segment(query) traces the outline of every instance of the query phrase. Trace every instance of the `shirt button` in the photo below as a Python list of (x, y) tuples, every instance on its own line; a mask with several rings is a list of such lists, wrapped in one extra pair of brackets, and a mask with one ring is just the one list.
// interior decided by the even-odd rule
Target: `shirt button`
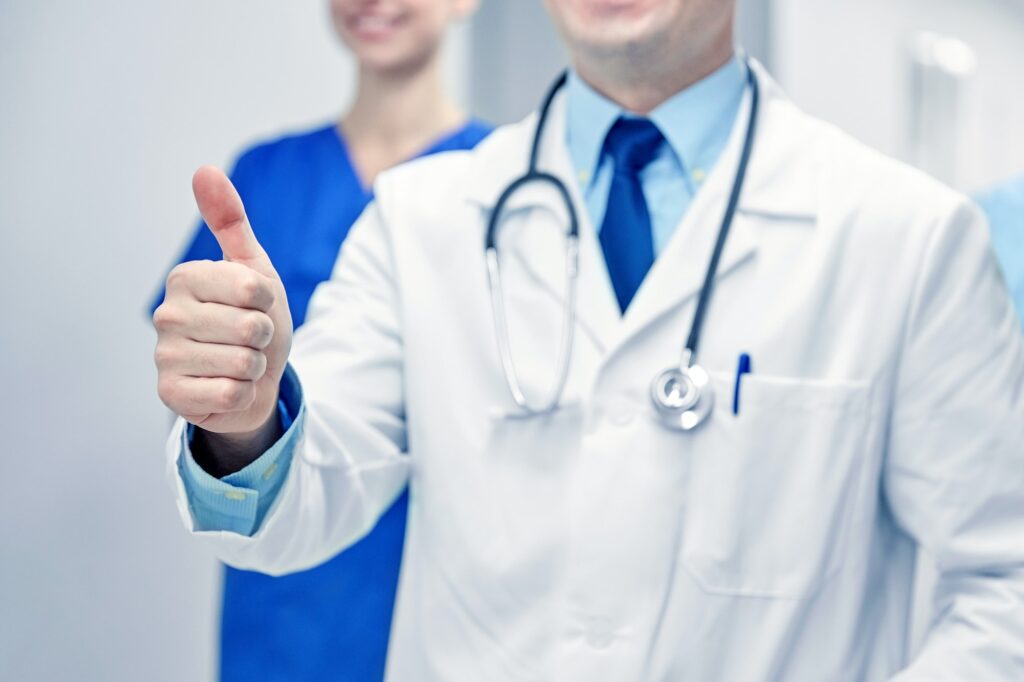
[(270, 479), (276, 471), (278, 466), (276, 462), (272, 462), (262, 476), (263, 480), (266, 481)]
[(706, 178), (706, 172), (700, 168), (696, 168), (692, 173), (692, 178), (695, 183), (702, 183)]
[(225, 492), (225, 497), (230, 500), (237, 501), (243, 501), (246, 499), (246, 495), (244, 492), (235, 490), (230, 490)]

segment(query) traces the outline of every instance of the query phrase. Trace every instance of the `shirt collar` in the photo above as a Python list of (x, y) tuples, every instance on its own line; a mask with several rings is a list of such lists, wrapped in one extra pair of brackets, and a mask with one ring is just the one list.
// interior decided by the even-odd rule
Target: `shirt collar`
[[(746, 82), (746, 65), (738, 53), (724, 65), (696, 83), (681, 91), (657, 107), (649, 116), (665, 137), (678, 160), (688, 174), (705, 174), (726, 144), (741, 102)], [(567, 88), (567, 142), (572, 160), (582, 185), (587, 186), (595, 177), (601, 161), (601, 153), (606, 135), (616, 120), (626, 113), (621, 107), (593, 89), (574, 72), (570, 71)]]

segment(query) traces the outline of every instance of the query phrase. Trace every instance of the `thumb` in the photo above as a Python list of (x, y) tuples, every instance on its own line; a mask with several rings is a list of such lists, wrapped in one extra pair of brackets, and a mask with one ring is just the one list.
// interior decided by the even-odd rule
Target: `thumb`
[(221, 170), (211, 166), (203, 166), (195, 172), (192, 182), (193, 191), (199, 210), (218, 243), (226, 260), (240, 263), (262, 274), (276, 278), (278, 277), (268, 256), (256, 238), (246, 215), (240, 196), (231, 182)]

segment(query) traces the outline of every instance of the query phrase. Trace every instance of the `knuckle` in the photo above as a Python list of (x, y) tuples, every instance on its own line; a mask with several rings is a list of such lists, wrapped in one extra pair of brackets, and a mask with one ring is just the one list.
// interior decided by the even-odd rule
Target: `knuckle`
[(254, 381), (260, 378), (266, 370), (266, 355), (256, 350), (246, 349), (244, 353), (239, 357), (238, 364), (239, 376), (249, 380)]
[(261, 296), (262, 285), (259, 281), (255, 273), (250, 273), (239, 278), (237, 284), (237, 297), (242, 306), (252, 307), (258, 304)]
[(166, 343), (158, 343), (154, 352), (154, 358), (156, 366), (160, 369), (165, 369), (173, 365), (176, 359), (177, 354), (171, 346)]
[(241, 334), (246, 345), (257, 347), (262, 347), (268, 343), (273, 334), (273, 325), (269, 317), (263, 314), (254, 314), (246, 317), (242, 324)]
[(224, 410), (229, 410), (235, 407), (240, 398), (240, 392), (235, 382), (228, 381), (223, 383), (216, 401), (218, 407)]
[(238, 333), (241, 341), (246, 345), (252, 345), (257, 340), (259, 333), (259, 328), (258, 323), (253, 317), (249, 316), (240, 323)]
[(256, 352), (244, 349), (236, 355), (235, 367), (237, 375), (244, 378), (255, 378), (257, 368)]
[(262, 352), (256, 352), (254, 355), (254, 363), (253, 380), (257, 380), (263, 377), (266, 373), (268, 361), (266, 355)]
[(261, 347), (264, 347), (270, 343), (275, 334), (275, 326), (273, 320), (266, 314), (260, 316), (262, 328), (263, 328), (262, 337), (262, 342)]
[(166, 288), (168, 291), (186, 286), (189, 280), (194, 274), (197, 267), (195, 262), (190, 261), (176, 265), (169, 273), (166, 282)]
[(218, 401), (219, 406), (225, 410), (234, 410), (244, 407), (247, 403), (250, 386), (249, 382), (229, 381), (224, 383), (219, 396)]
[(154, 312), (153, 317), (153, 324), (157, 331), (161, 333), (166, 333), (172, 331), (178, 324), (179, 317), (175, 312), (173, 306), (164, 301)]
[(170, 376), (161, 373), (158, 382), (157, 388), (158, 396), (165, 405), (172, 409), (177, 396), (176, 392), (175, 383)]

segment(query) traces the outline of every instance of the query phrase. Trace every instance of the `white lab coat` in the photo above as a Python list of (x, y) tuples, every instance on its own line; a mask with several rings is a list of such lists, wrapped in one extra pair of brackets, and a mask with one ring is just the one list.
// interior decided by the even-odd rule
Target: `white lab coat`
[[(564, 100), (557, 100), (540, 159), (572, 189), (582, 223), (577, 339), (562, 409), (549, 417), (516, 420), (501, 371), (487, 291), (483, 249), (485, 219), (500, 190), (524, 169), (536, 118), (500, 129), (475, 150), (422, 159), (381, 176), (374, 203), (352, 230), (332, 278), (316, 291), (306, 325), (297, 333), (291, 358), (303, 385), (308, 419), (285, 485), (269, 516), (252, 538), (225, 532), (197, 532), (227, 564), (277, 574), (315, 566), (364, 535), (408, 482), (411, 492), (407, 538), (388, 667), (392, 682), (465, 680), (475, 682), (685, 680), (743, 682), (884, 681), (911, 664), (897, 680), (1024, 680), (1024, 345), (979, 213), (966, 199), (799, 111), (755, 64), (764, 99), (747, 185), (723, 258), (699, 353), (718, 397), (712, 419), (692, 434), (667, 431), (655, 421), (647, 393), (654, 375), (678, 360), (735, 169), (746, 113), (741, 113), (731, 143), (621, 319), (592, 225), (588, 222), (564, 143)], [(517, 196), (500, 236), (512, 344), (524, 385), (538, 397), (551, 383), (562, 311), (564, 214), (551, 192), (533, 189)], [(907, 647), (916, 543), (929, 548), (940, 568), (936, 619), (918, 658)], [(732, 415), (733, 377), (740, 352), (751, 354), (754, 372), (742, 381), (740, 415)], [(169, 443), (172, 461), (180, 456), (180, 422)], [(193, 527), (179, 480), (179, 507)]]

